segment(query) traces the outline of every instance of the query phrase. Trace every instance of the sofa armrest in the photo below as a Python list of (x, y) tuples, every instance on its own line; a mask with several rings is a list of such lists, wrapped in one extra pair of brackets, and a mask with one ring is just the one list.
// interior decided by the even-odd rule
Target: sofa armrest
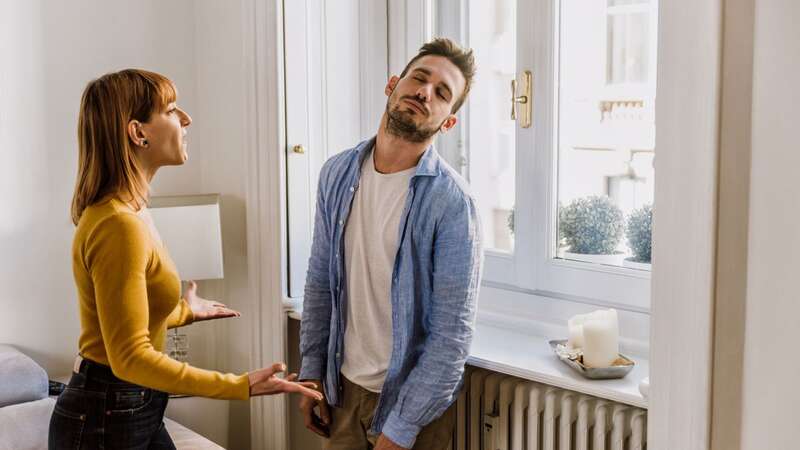
[(0, 393), (0, 407), (38, 400), (48, 397), (48, 378), (45, 370), (29, 357), (19, 351), (12, 346), (0, 344)]
[(166, 427), (175, 445), (178, 450), (224, 450), (224, 448), (180, 424), (170, 419), (165, 417), (164, 420)]

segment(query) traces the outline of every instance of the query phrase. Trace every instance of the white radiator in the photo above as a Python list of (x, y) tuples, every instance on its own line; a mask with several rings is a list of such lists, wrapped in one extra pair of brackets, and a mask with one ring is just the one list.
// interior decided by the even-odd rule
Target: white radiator
[(455, 435), (451, 445), (454, 450), (646, 450), (646, 410), (481, 369), (468, 369), (464, 387), (457, 401), (457, 421)]

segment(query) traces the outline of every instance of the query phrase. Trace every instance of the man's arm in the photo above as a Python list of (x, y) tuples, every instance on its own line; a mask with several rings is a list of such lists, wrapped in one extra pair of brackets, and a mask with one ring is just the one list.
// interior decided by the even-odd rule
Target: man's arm
[(301, 361), (300, 380), (323, 380), (326, 361), (331, 317), (332, 301), (329, 279), (331, 245), (327, 213), (325, 205), (325, 187), (327, 183), (327, 163), (320, 173), (317, 196), (315, 220), (311, 253), (309, 261), (304, 296), (303, 310), (300, 335), (300, 347)]
[(401, 388), (397, 401), (382, 430), (382, 434), (396, 444), (404, 448), (412, 448), (420, 429), (442, 415), (456, 396), (455, 390), (461, 380), (473, 335), (477, 296), (480, 279), (482, 258), (482, 246), (479, 221), (473, 200), (469, 197), (452, 204), (445, 212), (436, 232), (433, 259), (433, 294), (430, 315), (430, 328), (422, 354)]

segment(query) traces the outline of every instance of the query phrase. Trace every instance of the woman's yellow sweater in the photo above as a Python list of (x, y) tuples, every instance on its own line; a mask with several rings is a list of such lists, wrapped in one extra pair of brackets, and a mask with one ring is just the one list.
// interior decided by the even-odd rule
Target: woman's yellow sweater
[(110, 366), (116, 377), (135, 384), (165, 392), (225, 399), (249, 399), (249, 383), (247, 374), (237, 375), (199, 369), (172, 359), (163, 353), (167, 328), (191, 323), (193, 317), (188, 304), (180, 296), (180, 281), (177, 271), (166, 250), (152, 236), (146, 223), (126, 204), (115, 198), (85, 208), (78, 224), (73, 244), (73, 271), (78, 291), (81, 325), (79, 350), (82, 357)]

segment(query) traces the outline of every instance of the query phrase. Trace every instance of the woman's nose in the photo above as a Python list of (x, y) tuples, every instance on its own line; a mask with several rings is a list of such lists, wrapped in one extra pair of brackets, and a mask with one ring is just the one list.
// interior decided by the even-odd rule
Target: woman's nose
[(181, 121), (181, 125), (185, 127), (189, 126), (192, 122), (191, 116), (187, 113), (185, 111), (181, 110), (181, 114), (182, 116)]

